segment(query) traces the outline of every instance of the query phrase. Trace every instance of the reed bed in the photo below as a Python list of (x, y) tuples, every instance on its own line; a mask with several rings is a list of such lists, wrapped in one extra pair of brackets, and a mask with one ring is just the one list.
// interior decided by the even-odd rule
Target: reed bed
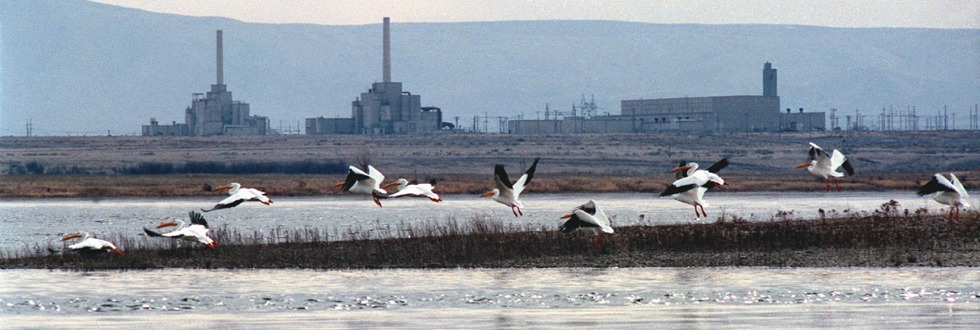
[(182, 268), (309, 268), (318, 269), (383, 268), (526, 267), (756, 266), (803, 267), (980, 266), (980, 211), (963, 211), (959, 220), (946, 219), (945, 213), (931, 213), (924, 209), (908, 210), (892, 201), (873, 212), (825, 211), (817, 219), (795, 219), (791, 212), (782, 212), (763, 222), (748, 222), (736, 216), (722, 215), (712, 223), (619, 227), (599, 245), (593, 245), (593, 234), (586, 232), (566, 234), (545, 226), (507, 226), (493, 218), (477, 217), (464, 221), (454, 219), (413, 225), (376, 223), (372, 228), (356, 227), (341, 229), (301, 228), (278, 228), (268, 232), (243, 233), (226, 227), (212, 229), (213, 236), (221, 244), (214, 249), (188, 243), (115, 233), (108, 236), (124, 249), (126, 255), (103, 254), (88, 256), (70, 254), (52, 255), (42, 246), (4, 254), (0, 260), (0, 268), (39, 268), (80, 270)]

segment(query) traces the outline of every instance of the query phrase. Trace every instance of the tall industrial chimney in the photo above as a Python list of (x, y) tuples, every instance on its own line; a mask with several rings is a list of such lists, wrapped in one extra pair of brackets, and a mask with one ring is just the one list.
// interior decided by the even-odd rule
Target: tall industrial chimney
[(770, 62), (766, 62), (764, 65), (763, 76), (763, 96), (769, 96), (773, 97), (777, 96), (777, 70), (773, 68)]
[(390, 21), (389, 17), (384, 17), (383, 22), (383, 82), (387, 83), (391, 81), (391, 64), (390, 41), (390, 33), (389, 29)]
[(216, 85), (223, 85), (223, 55), (222, 34), (222, 30), (217, 30), (216, 35)]

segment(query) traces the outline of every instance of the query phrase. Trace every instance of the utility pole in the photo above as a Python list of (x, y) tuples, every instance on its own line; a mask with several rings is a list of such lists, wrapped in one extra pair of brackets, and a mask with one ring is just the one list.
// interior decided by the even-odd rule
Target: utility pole
[(976, 130), (977, 128), (977, 122), (976, 105), (975, 108), (971, 109), (970, 116), (970, 130)]
[(29, 137), (33, 136), (33, 127), (32, 122), (30, 118), (28, 118), (26, 125), (26, 136)]
[(943, 130), (947, 130), (949, 129), (948, 124), (948, 118), (947, 107), (948, 106), (944, 105), (943, 116)]

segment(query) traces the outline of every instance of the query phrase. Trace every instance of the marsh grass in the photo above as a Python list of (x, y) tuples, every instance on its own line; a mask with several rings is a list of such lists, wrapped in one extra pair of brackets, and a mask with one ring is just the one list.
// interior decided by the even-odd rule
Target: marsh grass
[[(245, 176), (226, 174), (163, 174), (159, 175), (28, 175), (0, 176), (0, 197), (80, 197), (93, 198), (116, 197), (182, 197), (215, 195), (204, 188), (208, 185), (215, 186), (235, 182), (265, 191), (271, 197), (337, 195), (344, 193), (333, 184), (344, 180), (344, 175), (281, 174), (253, 174)], [(629, 192), (657, 193), (674, 181), (669, 172), (664, 174), (652, 176), (573, 174), (536, 176), (527, 191), (533, 193), (596, 192), (600, 193)], [(824, 182), (801, 170), (799, 173), (759, 175), (755, 174), (722, 174), (731, 185), (725, 187), (725, 191), (823, 191)], [(929, 179), (933, 173), (864, 173), (858, 176), (841, 179), (840, 184), (845, 191), (859, 191), (914, 190)], [(437, 179), (436, 192), (440, 194), (480, 194), (492, 188), (492, 175), (467, 174), (420, 175), (389, 173), (386, 182), (402, 177), (422, 181)], [(968, 191), (980, 188), (980, 171), (966, 171), (958, 173)]]
[(127, 254), (121, 256), (110, 254), (87, 256), (70, 254), (48, 255), (45, 247), (37, 246), (3, 254), (0, 268), (112, 269), (147, 269), (176, 267), (199, 268), (305, 268), (328, 269), (365, 268), (519, 267), (754, 266), (807, 267), (850, 266), (980, 266), (980, 211), (965, 211), (958, 222), (924, 209), (914, 210), (903, 209), (895, 202), (889, 202), (872, 212), (824, 211), (817, 219), (793, 219), (792, 212), (779, 212), (769, 221), (749, 222), (724, 214), (713, 223), (620, 227), (599, 246), (592, 244), (592, 234), (585, 232), (566, 234), (546, 226), (524, 225), (506, 225), (495, 219), (479, 216), (462, 221), (453, 218), (416, 224), (377, 224), (373, 227), (354, 226), (346, 228), (276, 228), (267, 232), (243, 232), (225, 227), (212, 228), (212, 235), (220, 244), (215, 250), (191, 243), (149, 238), (141, 235), (109, 234), (108, 239), (117, 242)]

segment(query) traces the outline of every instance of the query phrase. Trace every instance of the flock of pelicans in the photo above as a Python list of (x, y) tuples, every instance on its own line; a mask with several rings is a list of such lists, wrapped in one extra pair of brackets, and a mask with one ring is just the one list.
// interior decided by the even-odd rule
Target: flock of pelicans
[[(704, 169), (700, 169), (697, 163), (682, 162), (670, 172), (676, 173), (676, 180), (659, 195), (670, 196), (679, 201), (693, 206), (696, 218), (707, 217), (704, 207), (708, 205), (703, 198), (707, 191), (729, 185), (717, 173), (729, 164), (727, 157)], [(372, 166), (366, 165), (367, 173), (351, 165), (345, 181), (337, 183), (337, 187), (347, 192), (371, 195), (375, 203), (381, 208), (381, 199), (405, 197), (425, 197), (437, 203), (443, 200), (433, 191), (435, 182), (426, 183), (410, 182), (404, 178), (382, 186), (385, 176)], [(832, 180), (837, 190), (841, 190), (837, 178), (854, 175), (854, 168), (840, 151), (834, 150), (829, 154), (814, 143), (810, 143), (807, 162), (796, 166), (824, 179), (827, 191), (831, 190), (830, 184)], [(502, 164), (496, 164), (494, 171), (494, 183), (496, 188), (481, 195), (511, 208), (515, 218), (523, 215), (524, 204), (518, 199), (532, 179), (539, 159), (537, 158), (518, 180), (511, 182)], [(950, 173), (948, 179), (939, 173), (916, 191), (919, 196), (931, 195), (936, 202), (950, 206), (949, 217), (959, 219), (960, 207), (971, 207), (967, 200), (969, 196), (962, 184), (954, 174)], [(558, 229), (564, 232), (570, 232), (580, 229), (591, 230), (597, 234), (594, 243), (599, 244), (603, 233), (610, 234), (614, 232), (608, 217), (593, 199), (560, 218), (567, 219)], [(155, 228), (177, 227), (165, 234), (144, 227), (147, 236), (179, 239), (198, 243), (214, 248), (218, 243), (208, 236), (209, 227), (203, 215), (195, 211), (190, 211), (190, 226), (180, 220), (162, 222)], [(207, 212), (234, 207), (246, 201), (256, 201), (270, 206), (274, 202), (261, 191), (251, 188), (242, 188), (238, 182), (213, 189), (217, 191), (226, 190), (230, 196), (222, 200), (210, 209), (200, 211)], [(121, 251), (111, 242), (90, 237), (85, 231), (64, 236), (62, 241), (81, 238), (80, 242), (67, 246), (70, 250), (78, 252), (111, 252), (122, 255)], [(397, 186), (397, 192), (389, 194), (386, 189)]]

